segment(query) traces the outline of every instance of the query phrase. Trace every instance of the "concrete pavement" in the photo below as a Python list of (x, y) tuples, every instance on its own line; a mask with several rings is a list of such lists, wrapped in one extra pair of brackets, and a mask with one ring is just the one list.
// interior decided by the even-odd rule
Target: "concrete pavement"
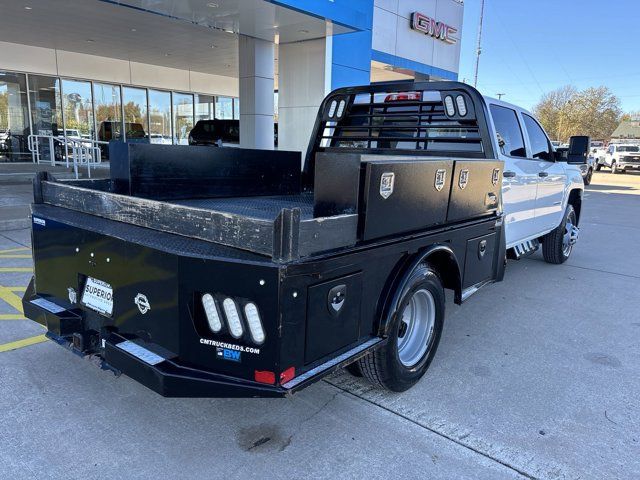
[[(124, 376), (117, 377), (47, 341), (4, 352), (1, 345), (40, 335), (43, 329), (25, 319), (0, 321), (0, 477), (5, 478), (300, 478), (506, 478), (640, 478), (640, 402), (640, 250), (636, 247), (640, 228), (640, 176), (597, 173), (584, 201), (580, 240), (569, 262), (559, 267), (544, 263), (540, 254), (509, 264), (505, 281), (484, 289), (459, 308), (449, 301), (442, 342), (429, 372), (417, 386), (401, 395), (382, 392), (343, 372), (286, 400), (164, 399)], [(0, 284), (18, 295), (28, 280), (30, 261), (27, 251), (17, 251), (29, 242), (28, 229), (0, 230)], [(0, 315), (20, 316), (9, 302), (0, 302)]]

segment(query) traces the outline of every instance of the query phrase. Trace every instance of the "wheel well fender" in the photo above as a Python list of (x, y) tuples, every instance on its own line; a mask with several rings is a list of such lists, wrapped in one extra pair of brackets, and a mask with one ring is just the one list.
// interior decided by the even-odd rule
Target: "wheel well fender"
[(579, 225), (582, 204), (583, 190), (581, 189), (574, 189), (570, 191), (568, 199), (568, 204), (572, 205), (576, 213), (576, 218)]
[(381, 336), (386, 336), (395, 316), (403, 294), (412, 273), (419, 265), (426, 263), (436, 272), (443, 284), (444, 288), (453, 290), (455, 303), (460, 304), (462, 297), (462, 282), (461, 269), (458, 259), (450, 246), (442, 244), (435, 244), (412, 255), (408, 255), (398, 264), (390, 278), (388, 284), (390, 288), (386, 289), (388, 295), (383, 299), (378, 332)]

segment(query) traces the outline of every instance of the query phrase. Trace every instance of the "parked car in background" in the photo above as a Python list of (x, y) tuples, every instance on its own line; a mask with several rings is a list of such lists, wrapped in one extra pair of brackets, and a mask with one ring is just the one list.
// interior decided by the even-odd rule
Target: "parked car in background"
[[(189, 134), (188, 141), (190, 145), (219, 146), (226, 146), (239, 145), (240, 127), (239, 120), (232, 120), (214, 119), (212, 120), (199, 120)], [(274, 122), (274, 143), (277, 147), (278, 141), (278, 125)]]
[(620, 173), (624, 173), (628, 170), (640, 170), (640, 145), (624, 144), (610, 144), (606, 151), (603, 160), (603, 164), (607, 167), (611, 169), (612, 173), (616, 174)]

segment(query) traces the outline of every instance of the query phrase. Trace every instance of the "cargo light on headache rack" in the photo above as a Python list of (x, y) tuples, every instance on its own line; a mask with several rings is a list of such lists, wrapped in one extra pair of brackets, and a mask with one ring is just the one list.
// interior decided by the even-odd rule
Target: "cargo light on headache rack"
[(384, 102), (410, 101), (418, 101), (422, 100), (422, 96), (421, 92), (404, 92), (400, 93), (395, 93), (387, 95)]

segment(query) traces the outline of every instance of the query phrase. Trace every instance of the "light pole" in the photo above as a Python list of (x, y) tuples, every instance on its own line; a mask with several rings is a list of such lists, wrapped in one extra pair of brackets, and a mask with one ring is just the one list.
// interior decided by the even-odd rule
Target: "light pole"
[(474, 88), (477, 88), (479, 62), (481, 51), (481, 45), (482, 29), (483, 21), (484, 3), (486, 1), (482, 0), (481, 4), (481, 8), (479, 22), (477, 42), (477, 49), (476, 53), (477, 53), (475, 66), (474, 83)]

